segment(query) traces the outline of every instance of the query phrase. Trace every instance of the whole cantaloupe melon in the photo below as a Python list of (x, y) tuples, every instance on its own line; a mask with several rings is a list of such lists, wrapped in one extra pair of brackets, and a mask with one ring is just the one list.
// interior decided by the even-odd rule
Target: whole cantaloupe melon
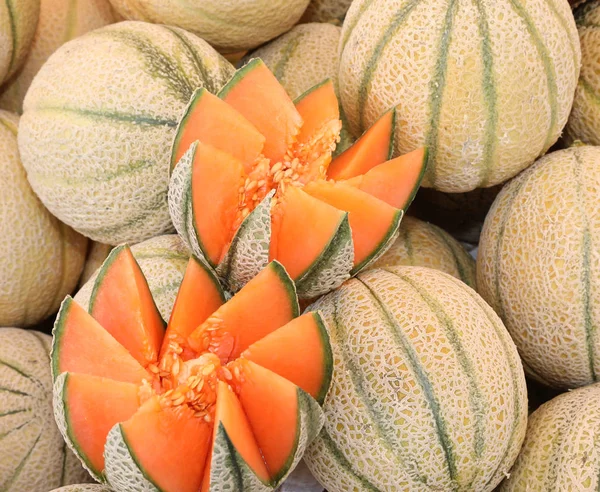
[(525, 434), (527, 415), (527, 400), (524, 374), (515, 346), (499, 318), (477, 293), (458, 280), (442, 272), (422, 267), (392, 267), (364, 272), (315, 303), (311, 309), (320, 310), (329, 329), (334, 359), (333, 383), (324, 406), (325, 428), (308, 450), (306, 460), (311, 471), (329, 492), (366, 491), (409, 491), (454, 490), (491, 491), (503, 479), (516, 458)]
[(41, 69), (27, 93), (19, 135), (19, 150), (32, 187), (47, 207), (60, 219), (91, 239), (108, 244), (134, 243), (171, 230), (167, 201), (168, 175), (171, 145), (177, 123), (194, 90), (202, 86), (216, 92), (234, 72), (233, 67), (204, 41), (181, 29), (138, 22), (122, 22), (90, 32), (61, 46)]
[(302, 18), (302, 22), (342, 22), (353, 0), (311, 0), (311, 1)]
[(600, 321), (598, 306), (600, 299), (600, 225), (597, 206), (600, 193), (600, 147), (582, 146), (554, 152), (547, 155), (504, 187), (493, 204), (484, 225), (477, 260), (477, 284), (480, 293), (502, 318), (518, 348), (527, 372), (533, 377), (551, 386), (562, 388), (571, 388), (597, 382), (600, 372), (600, 338), (595, 327)]
[(36, 324), (57, 311), (64, 296), (73, 290), (81, 273), (85, 259), (87, 240), (60, 222), (48, 212), (36, 196), (28, 183), (26, 173), (21, 164), (17, 144), (17, 128), (20, 120), (17, 115), (0, 110), (0, 326), (30, 326)]
[(600, 487), (600, 460), (597, 437), (600, 431), (600, 385), (596, 384), (563, 394), (544, 404), (530, 416), (525, 440), (520, 454), (512, 470), (500, 489), (501, 492), (532, 492), (597, 491)]
[(0, 437), (0, 489), (4, 492), (45, 492), (56, 487), (92, 480), (78, 460), (67, 447), (54, 420), (52, 401), (53, 382), (51, 375), (49, 354), (52, 341), (51, 337), (36, 331), (13, 328), (0, 328)]
[(22, 68), (0, 91), (0, 108), (20, 113), (25, 95), (34, 77), (51, 54), (64, 43), (87, 32), (111, 23), (115, 21), (115, 17), (108, 0), (41, 0), (39, 19), (34, 37), (29, 52)]
[(467, 0), (354, 0), (345, 19), (340, 46), (341, 55), (339, 81), (341, 100), (353, 134), (357, 134), (371, 125), (391, 106), (397, 105), (399, 118), (396, 135), (396, 151), (400, 155), (426, 144), (429, 148), (429, 166), (423, 185), (447, 192), (465, 192), (478, 187), (489, 187), (509, 179), (528, 166), (557, 140), (568, 118), (578, 77), (581, 56), (576, 26), (567, 0), (548, 1), (542, 0), (503, 0), (472, 2)]
[(460, 243), (444, 230), (433, 224), (419, 220), (413, 217), (407, 216), (402, 219), (399, 237), (387, 252), (378, 260), (374, 263), (372, 269), (377, 268), (395, 266), (421, 266), (431, 268), (445, 272), (461, 280), (472, 288), (475, 288), (476, 282), (475, 261)]
[(224, 53), (233, 53), (253, 48), (276, 37), (292, 28), (301, 17), (310, 0), (239, 0), (235, 1), (211, 0), (194, 1), (184, 0), (110, 0), (116, 11), (126, 19), (138, 20), (180, 27), (194, 33)]

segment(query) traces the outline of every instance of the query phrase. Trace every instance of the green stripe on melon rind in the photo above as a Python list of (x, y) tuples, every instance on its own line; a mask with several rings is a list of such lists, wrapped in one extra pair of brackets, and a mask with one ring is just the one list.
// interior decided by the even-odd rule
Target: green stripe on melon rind
[(293, 101), (294, 105), (298, 105), (301, 101), (314, 92), (327, 84), (331, 82), (331, 78), (327, 78), (325, 79), (319, 83), (313, 86), (307, 90), (299, 96)]
[(112, 249), (100, 268), (93, 287), (90, 297), (88, 311), (90, 314), (93, 310), (94, 306), (98, 292), (104, 280), (104, 278), (107, 272), (123, 250), (129, 246), (123, 245), (119, 245)]
[(88, 471), (93, 478), (100, 482), (105, 482), (105, 478), (101, 471), (95, 470), (93, 466), (79, 448), (74, 437), (71, 433), (71, 425), (69, 419), (69, 414), (66, 401), (67, 395), (67, 385), (69, 373), (63, 373), (58, 376), (54, 384), (53, 393), (53, 407), (55, 419), (59, 430), (64, 440), (73, 453), (78, 457), (81, 462), (83, 467)]
[(16, 18), (15, 7), (12, 0), (5, 0), (5, 3), (8, 14), (8, 18), (10, 27), (11, 43), (11, 52), (9, 64), (7, 70), (6, 76), (7, 78), (11, 76), (13, 71), (17, 53), (18, 49), (17, 44), (18, 35), (17, 34)]
[[(421, 169), (411, 192), (411, 193), (404, 204), (401, 208), (404, 212), (406, 212), (414, 200), (420, 188), (422, 182), (427, 172), (429, 163), (429, 148), (424, 146), (424, 154)], [(392, 138), (391, 146), (393, 151), (394, 142)], [(396, 111), (393, 113), (396, 114)]]
[(228, 95), (231, 90), (237, 86), (237, 84), (245, 78), (249, 72), (264, 65), (264, 62), (259, 58), (253, 58), (245, 65), (241, 68), (237, 70), (233, 76), (221, 89), (216, 96), (224, 100)]
[[(464, 268), (470, 265), (463, 265), (464, 254), (468, 254), (463, 251), (455, 249), (455, 245), (448, 239), (447, 234), (444, 230), (434, 224), (430, 224), (431, 229), (434, 233), (444, 244), (451, 254), (456, 268), (459, 274), (461, 281), (473, 289), (475, 288), (471, 281), (473, 277), (474, 271), (471, 271), (471, 275), (468, 275), (466, 269)], [(462, 255), (463, 259), (460, 259)]]
[[(572, 52), (573, 60), (577, 59), (579, 55), (578, 52), (580, 48), (580, 44), (579, 39), (575, 31), (575, 40), (570, 36), (571, 28), (569, 20), (561, 15), (554, 2), (554, 0), (545, 0), (545, 2), (550, 10), (551, 10), (554, 17), (558, 19), (558, 21), (565, 32), (569, 40), (570, 47)], [(575, 63), (573, 63), (574, 69), (574, 79), (578, 78), (578, 75), (580, 67)]]
[(365, 109), (368, 97), (368, 93), (370, 85), (378, 64), (382, 57), (384, 50), (408, 18), (413, 9), (419, 5), (422, 0), (410, 0), (397, 11), (390, 25), (386, 30), (376, 45), (372, 54), (363, 70), (364, 74), (359, 86), (358, 97), (358, 107), (359, 131), (363, 132), (366, 128), (364, 117)]
[(155, 127), (160, 126), (172, 128), (177, 128), (177, 121), (153, 116), (128, 113), (111, 109), (108, 109), (100, 111), (91, 109), (75, 108), (63, 106), (62, 107), (46, 106), (36, 107), (36, 112), (56, 112), (72, 114), (85, 118), (100, 120), (110, 120), (121, 123), (129, 123), (135, 125), (135, 129), (143, 129), (149, 127)]
[(163, 492), (152, 480), (138, 462), (127, 440), (121, 424), (117, 422), (109, 432), (107, 438), (104, 451), (105, 463), (105, 474), (107, 482), (110, 486), (116, 490), (142, 490), (145, 492)]
[(316, 260), (296, 279), (296, 288), (301, 299), (310, 299), (325, 294), (339, 286), (350, 277), (350, 272), (353, 268), (354, 250), (351, 228), (349, 224), (348, 213), (345, 213), (329, 243)]
[(345, 31), (344, 35), (340, 40), (339, 50), (339, 54), (342, 55), (345, 47), (353, 31), (356, 27), (363, 16), (374, 1), (375, 0), (365, 0), (359, 8), (359, 11), (352, 18), (351, 22), (344, 22), (344, 27), (343, 25)]
[[(205, 93), (208, 92), (205, 88), (200, 88), (195, 90), (183, 113), (183, 115), (177, 125), (174, 139), (171, 148), (170, 169), (171, 173), (178, 163), (175, 160), (186, 125), (189, 119), (195, 111), (196, 106), (201, 100)], [(195, 141), (192, 145), (196, 145)], [(185, 149), (186, 153), (189, 149)]]
[[(388, 161), (392, 159), (394, 154), (395, 145), (394, 143), (396, 130), (398, 123), (398, 112), (396, 107), (391, 108), (392, 116), (390, 135), (390, 140), (388, 150), (387, 159)], [(413, 191), (413, 193), (409, 199), (408, 203), (409, 205), (417, 191)], [(428, 151), (426, 151), (425, 156), (425, 164), (427, 161)], [(418, 182), (422, 181), (422, 171), (421, 173), (421, 177)]]
[(300, 311), (296, 287), (294, 282), (283, 265), (275, 259), (268, 264), (267, 268), (271, 269), (278, 277), (286, 291), (290, 305), (292, 317), (293, 318), (299, 317)]
[(315, 399), (322, 407), (330, 389), (332, 381), (334, 368), (333, 354), (331, 344), (329, 332), (326, 326), (325, 322), (321, 314), (318, 310), (312, 312), (313, 318), (319, 330), (319, 335), (323, 349), (323, 365), (324, 371), (322, 384), (318, 394), (316, 395)]
[(64, 330), (65, 324), (69, 314), (69, 312), (74, 301), (70, 296), (66, 296), (59, 309), (52, 331), (52, 346), (50, 355), (51, 359), (51, 365), (53, 381), (55, 381), (61, 373), (59, 371), (60, 347)]
[(25, 465), (33, 453), (45, 430), (42, 429), (35, 440), (27, 453), (23, 458), (19, 464), (18, 464), (9, 480), (3, 484), (2, 491), (10, 491), (12, 485), (19, 477), (21, 473), (25, 467)]
[(290, 60), (300, 45), (301, 39), (304, 37), (302, 33), (298, 33), (295, 37), (290, 40), (283, 51), (281, 59), (277, 62), (273, 70), (273, 73), (277, 79), (281, 82), (286, 74), (287, 65)]
[(395, 242), (399, 235), (399, 230), (401, 221), (404, 214), (403, 210), (398, 209), (394, 216), (389, 228), (381, 242), (374, 249), (369, 256), (351, 270), (350, 275), (354, 276), (376, 261), (387, 252), (387, 251)]

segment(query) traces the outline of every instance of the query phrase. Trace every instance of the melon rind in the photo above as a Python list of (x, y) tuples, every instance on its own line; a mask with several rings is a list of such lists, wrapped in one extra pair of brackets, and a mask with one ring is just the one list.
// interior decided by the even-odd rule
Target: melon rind
[(70, 485), (56, 489), (55, 489), (50, 492), (115, 492), (109, 488), (103, 485), (97, 484), (76, 484), (74, 485)]

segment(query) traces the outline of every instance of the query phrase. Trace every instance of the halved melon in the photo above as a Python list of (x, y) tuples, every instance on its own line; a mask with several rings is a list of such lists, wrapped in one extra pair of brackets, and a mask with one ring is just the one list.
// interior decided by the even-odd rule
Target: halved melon
[[(341, 155), (331, 164), (332, 154), (340, 137), (341, 125), (339, 107), (332, 81), (325, 81), (302, 95), (294, 104), (273, 75), (258, 58), (241, 68), (219, 94), (221, 100), (202, 91), (195, 95), (178, 127), (172, 157), (178, 163), (172, 173), (169, 191), (169, 209), (176, 229), (196, 255), (205, 257), (214, 266), (226, 285), (236, 291), (259, 272), (270, 259), (279, 259), (296, 282), (299, 295), (303, 300), (325, 294), (377, 258), (391, 242), (381, 235), (372, 240), (352, 244), (357, 237), (348, 234), (348, 229), (332, 209), (347, 210), (317, 196), (313, 196), (331, 206), (318, 205), (294, 189), (317, 183), (324, 187), (329, 179), (356, 179), (347, 184), (398, 208), (405, 208), (421, 183), (423, 162), (413, 155), (386, 163), (391, 156), (396, 110), (389, 111), (350, 149)], [(368, 218), (378, 226), (388, 219), (389, 236), (397, 234), (396, 221), (387, 212), (383, 219), (375, 214)], [(379, 207), (371, 206), (367, 210), (376, 213)]]

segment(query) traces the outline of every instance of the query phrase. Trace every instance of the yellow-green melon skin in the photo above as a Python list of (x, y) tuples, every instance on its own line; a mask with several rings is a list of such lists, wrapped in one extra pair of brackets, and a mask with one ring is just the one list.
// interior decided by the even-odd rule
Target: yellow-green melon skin
[(527, 415), (527, 398), (524, 374), (516, 349), (500, 319), (475, 291), (450, 275), (424, 267), (389, 267), (365, 272), (315, 303), (311, 309), (320, 310), (329, 329), (334, 359), (333, 383), (324, 405), (325, 428), (308, 450), (305, 459), (312, 473), (329, 492), (366, 491), (491, 491), (499, 484), (516, 459), (525, 434)]
[(403, 154), (424, 145), (429, 146), (429, 166), (422, 185), (447, 192), (464, 192), (501, 183), (516, 175), (549, 149), (558, 138), (568, 118), (578, 77), (581, 56), (575, 22), (567, 0), (502, 0), (479, 2), (463, 0), (354, 0), (345, 19), (340, 46), (341, 55), (339, 81), (341, 100), (353, 134), (358, 134), (370, 126), (390, 107), (397, 105), (399, 120), (396, 133), (396, 153)]
[(40, 11), (40, 0), (2, 0), (0, 4), (0, 84), (7, 80), (23, 65), (35, 33)]
[(542, 158), (533, 166), (505, 186), (494, 203), (484, 224), (477, 260), (477, 281), (479, 292), (502, 318), (518, 348), (526, 370), (532, 377), (557, 388), (572, 388), (596, 382), (600, 368), (600, 339), (595, 328), (600, 321), (600, 275), (600, 226), (597, 203), (600, 192), (600, 147), (582, 146), (551, 153)]
[(197, 35), (224, 53), (233, 53), (254, 48), (276, 37), (292, 28), (300, 19), (310, 0), (204, 0), (200, 1), (178, 0), (110, 0), (117, 13), (126, 19), (138, 20), (180, 27)]
[(582, 63), (580, 76), (577, 86), (572, 111), (566, 129), (566, 141), (571, 142), (575, 140), (580, 140), (588, 144), (595, 145), (600, 145), (600, 1), (595, 0), (587, 2), (576, 9), (574, 13), (577, 24), (582, 54)]
[(79, 285), (83, 286), (100, 267), (107, 257), (112, 249), (113, 246), (91, 241), (89, 244), (87, 255), (83, 271), (79, 280)]
[(52, 342), (51, 337), (36, 331), (13, 328), (0, 328), (0, 437), (0, 490), (7, 492), (44, 492), (65, 485), (92, 481), (90, 475), (84, 470), (75, 456), (67, 447), (55, 423), (52, 405), (52, 382), (49, 354)]
[(600, 386), (596, 384), (565, 393), (544, 404), (530, 416), (525, 440), (520, 454), (511, 472), (500, 488), (500, 492), (534, 492), (597, 491), (600, 487), (600, 460), (597, 437), (600, 431)]
[[(156, 304), (164, 320), (168, 320), (187, 265), (189, 260), (190, 254), (187, 248), (178, 235), (166, 235), (156, 237), (132, 246), (131, 250), (146, 278)], [(75, 296), (74, 300), (87, 310), (90, 298), (98, 271), (96, 270)]]
[(399, 237), (387, 252), (378, 260), (374, 263), (372, 269), (377, 268), (399, 266), (420, 266), (430, 268), (444, 272), (462, 281), (473, 289), (476, 285), (475, 260), (460, 243), (444, 230), (432, 224), (417, 219), (413, 217), (406, 216), (402, 220)]
[(73, 290), (82, 271), (85, 259), (87, 240), (52, 216), (35, 195), (28, 182), (25, 170), (21, 164), (17, 144), (17, 131), (19, 120), (17, 115), (0, 110), (0, 326), (16, 326), (23, 327), (35, 325), (57, 311), (63, 298)]
[(106, 244), (134, 243), (172, 230), (167, 203), (168, 175), (171, 146), (177, 123), (194, 90), (202, 86), (216, 92), (233, 75), (234, 67), (202, 40), (178, 28), (138, 22), (122, 22), (90, 32), (61, 46), (49, 59), (36, 76), (26, 96), (19, 134), (19, 149), (33, 189), (52, 213), (87, 237)]
[(302, 22), (328, 22), (341, 23), (343, 20), (353, 0), (311, 0), (311, 1), (302, 18)]
[(112, 489), (102, 485), (96, 484), (78, 484), (76, 485), (72, 485), (59, 488), (50, 492), (113, 492)]
[(41, 0), (39, 19), (30, 49), (23, 66), (17, 74), (9, 80), (1, 90), (0, 101), (0, 108), (21, 114), (24, 97), (34, 77), (53, 52), (66, 42), (90, 31), (112, 23), (116, 20), (108, 0)]

